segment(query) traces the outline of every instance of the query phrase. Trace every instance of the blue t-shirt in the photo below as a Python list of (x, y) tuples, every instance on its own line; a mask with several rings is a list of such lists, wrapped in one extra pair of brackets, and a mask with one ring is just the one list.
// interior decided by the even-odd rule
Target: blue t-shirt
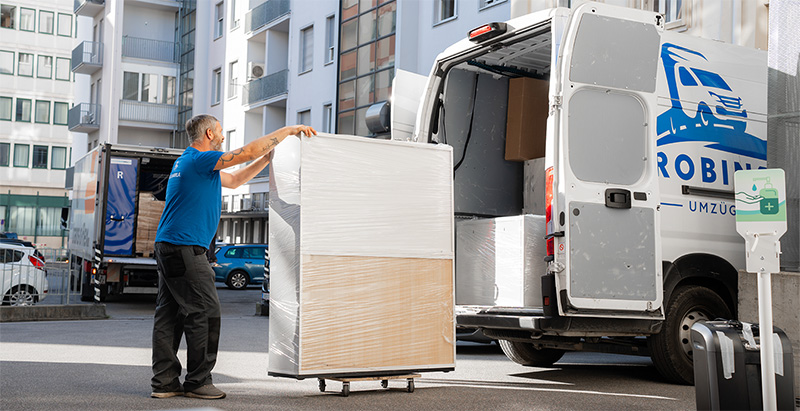
[(207, 248), (216, 233), (221, 213), (221, 185), (220, 172), (214, 168), (223, 153), (218, 151), (201, 151), (189, 146), (174, 163), (168, 182), (166, 196), (166, 204), (158, 227), (155, 241), (183, 245), (196, 245)]

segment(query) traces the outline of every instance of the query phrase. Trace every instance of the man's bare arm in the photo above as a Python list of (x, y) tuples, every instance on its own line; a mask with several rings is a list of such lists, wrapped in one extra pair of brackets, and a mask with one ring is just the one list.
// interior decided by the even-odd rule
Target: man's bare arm
[(259, 158), (243, 168), (229, 173), (227, 172), (220, 172), (221, 183), (223, 187), (230, 188), (236, 188), (249, 181), (265, 168), (264, 167), (270, 162), (269, 156), (266, 155)]
[(218, 161), (214, 169), (221, 170), (239, 164), (256, 159), (268, 153), (287, 137), (291, 135), (298, 135), (302, 132), (307, 136), (316, 135), (316, 131), (312, 127), (303, 125), (298, 125), (284, 127), (270, 134), (263, 136), (240, 148), (224, 153)]

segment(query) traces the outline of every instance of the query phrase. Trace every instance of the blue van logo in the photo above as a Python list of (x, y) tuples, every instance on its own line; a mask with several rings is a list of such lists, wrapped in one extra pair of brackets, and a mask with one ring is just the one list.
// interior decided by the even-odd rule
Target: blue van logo
[[(657, 146), (683, 142), (708, 142), (707, 148), (761, 160), (766, 160), (766, 141), (746, 132), (748, 114), (743, 104), (741, 96), (737, 96), (725, 80), (719, 74), (693, 66), (692, 61), (708, 61), (704, 55), (696, 51), (666, 42), (662, 47), (661, 54), (669, 89), (671, 107), (657, 117)], [(694, 116), (687, 114), (682, 105), (687, 101), (699, 101)]]

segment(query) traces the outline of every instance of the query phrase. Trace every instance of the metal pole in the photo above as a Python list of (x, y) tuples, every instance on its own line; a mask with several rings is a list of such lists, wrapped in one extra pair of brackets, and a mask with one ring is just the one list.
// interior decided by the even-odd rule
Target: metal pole
[(762, 270), (758, 274), (758, 296), (759, 308), (760, 352), (763, 410), (776, 410), (777, 408), (775, 377), (774, 350), (773, 339), (772, 303), (771, 288), (771, 274)]

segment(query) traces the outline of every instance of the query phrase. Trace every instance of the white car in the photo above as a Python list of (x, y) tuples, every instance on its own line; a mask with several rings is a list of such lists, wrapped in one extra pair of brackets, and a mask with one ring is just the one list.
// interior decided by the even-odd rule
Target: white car
[(0, 291), (2, 291), (2, 305), (8, 305), (19, 306), (32, 305), (42, 300), (47, 296), (48, 288), (44, 262), (34, 255), (34, 248), (16, 244), (0, 243)]

